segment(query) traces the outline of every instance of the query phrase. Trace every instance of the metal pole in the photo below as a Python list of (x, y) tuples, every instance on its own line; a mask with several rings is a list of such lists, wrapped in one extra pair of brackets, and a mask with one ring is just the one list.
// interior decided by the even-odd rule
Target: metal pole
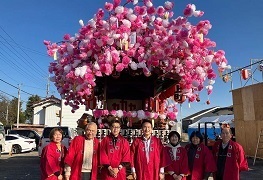
[[(252, 61), (254, 60), (250, 59), (250, 66), (251, 72), (253, 67), (251, 66), (253, 66)], [(253, 73), (251, 73), (251, 78), (252, 84), (253, 86)]]
[(61, 96), (61, 107), (59, 112), (60, 118), (59, 126), (63, 125), (62, 124), (62, 114), (63, 100)]
[(231, 93), (233, 89), (233, 82), (232, 69), (230, 69), (230, 73), (231, 81)]
[(6, 116), (6, 122), (8, 125), (8, 112), (9, 108), (8, 110), (9, 106), (9, 105), (7, 101), (7, 105)]
[(19, 121), (20, 107), (20, 83), (18, 86), (18, 98), (17, 111), (17, 128), (19, 128)]
[(47, 83), (46, 97), (47, 99), (49, 95), (49, 93), (50, 89), (49, 91), (50, 87), (50, 74), (48, 74)]

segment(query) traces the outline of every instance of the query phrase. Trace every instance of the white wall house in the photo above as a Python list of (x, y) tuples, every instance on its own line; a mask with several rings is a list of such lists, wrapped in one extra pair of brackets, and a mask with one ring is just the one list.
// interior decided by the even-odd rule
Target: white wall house
[(36, 125), (55, 126), (59, 125), (60, 117), (56, 115), (59, 113), (59, 112), (61, 108), (61, 100), (52, 96), (51, 97), (41, 100), (40, 102), (33, 105), (34, 110), (33, 119), (33, 124)]
[(77, 123), (78, 119), (80, 119), (83, 114), (86, 113), (91, 114), (92, 116), (92, 112), (91, 110), (87, 111), (86, 110), (86, 106), (84, 105), (80, 105), (80, 108), (73, 113), (71, 111), (72, 108), (69, 106), (67, 106), (64, 104), (65, 100), (63, 100), (62, 107), (62, 117), (61, 126), (67, 126), (75, 128), (77, 127)]
[[(62, 103), (60, 99), (56, 98), (53, 96), (50, 97), (45, 99), (33, 105), (34, 111), (33, 120), (33, 124), (35, 125), (56, 126), (60, 125), (60, 119), (61, 121), (61, 126), (68, 126), (74, 128), (78, 127), (77, 126), (77, 120), (85, 113), (92, 114), (92, 111), (85, 111), (86, 109), (87, 108), (83, 105), (79, 106), (81, 107), (73, 113), (71, 111), (71, 107), (64, 104), (65, 100), (62, 100)], [(61, 114), (61, 120), (60, 117), (60, 112)], [(62, 108), (61, 107), (62, 104)]]

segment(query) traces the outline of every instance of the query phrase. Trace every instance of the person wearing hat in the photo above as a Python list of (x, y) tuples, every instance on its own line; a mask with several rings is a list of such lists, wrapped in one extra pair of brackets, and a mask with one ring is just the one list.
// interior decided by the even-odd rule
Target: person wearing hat
[(198, 131), (193, 131), (190, 136), (190, 139), (191, 143), (187, 145), (186, 145), (185, 149), (187, 150), (188, 158), (188, 168), (189, 166), (187, 180), (208, 180), (209, 177), (211, 173), (216, 171), (216, 166), (212, 153), (202, 142), (203, 142), (203, 138), (202, 134)]
[(217, 170), (214, 174), (214, 179), (217, 180), (239, 180), (239, 173), (242, 171), (247, 171), (248, 169), (248, 165), (247, 160), (245, 156), (245, 153), (241, 145), (231, 140), (232, 134), (230, 127), (228, 124), (224, 124), (221, 128), (221, 138), (223, 139), (218, 141), (214, 144), (213, 149), (213, 153), (217, 166)]
[(180, 144), (180, 134), (176, 131), (171, 131), (168, 136), (169, 142), (164, 148), (163, 150), (163, 154), (162, 165), (166, 173), (165, 178), (167, 180), (175, 180), (173, 179), (180, 180), (184, 180), (186, 179), (185, 175), (187, 175), (188, 171), (188, 161), (187, 152)]

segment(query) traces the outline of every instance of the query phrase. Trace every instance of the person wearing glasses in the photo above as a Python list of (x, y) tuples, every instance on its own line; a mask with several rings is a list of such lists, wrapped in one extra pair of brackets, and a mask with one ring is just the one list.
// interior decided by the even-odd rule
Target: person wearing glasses
[(161, 155), (163, 147), (162, 143), (160, 139), (154, 136), (152, 136), (152, 129), (153, 131), (152, 123), (151, 121), (146, 119), (147, 120), (143, 120), (142, 125), (142, 136), (140, 137), (135, 138), (131, 146), (131, 168), (133, 179), (144, 180), (163, 180), (164, 178), (164, 170), (161, 166)]
[(211, 150), (206, 146), (201, 142), (203, 142), (203, 138), (202, 134), (198, 131), (193, 131), (191, 134), (189, 139), (191, 143), (186, 145), (185, 148), (187, 150), (188, 158), (188, 165), (189, 169), (188, 176), (185, 178), (188, 180), (208, 180), (211, 173), (216, 171), (216, 166)]
[(85, 133), (84, 135), (76, 136), (72, 141), (65, 159), (65, 179), (68, 180), (97, 180), (98, 165), (99, 159), (99, 140), (95, 137), (97, 133), (97, 127), (96, 123), (92, 122), (91, 122), (86, 125), (85, 129)]
[(214, 179), (217, 180), (238, 180), (240, 179), (239, 174), (241, 171), (247, 171), (248, 169), (248, 165), (247, 160), (245, 156), (245, 153), (241, 145), (231, 140), (232, 134), (232, 132), (229, 125), (224, 123), (221, 127), (221, 138), (223, 139), (218, 141), (214, 144), (213, 149), (213, 153), (217, 166), (217, 170), (214, 174)]
[(115, 119), (111, 121), (110, 126), (111, 133), (107, 136), (103, 138), (101, 142), (100, 153), (100, 165), (102, 165), (101, 174), (101, 179), (106, 180), (122, 180), (126, 179), (126, 166), (128, 166), (130, 162), (130, 150), (129, 143), (124, 137), (120, 135), (121, 125), (120, 121), (116, 119)]

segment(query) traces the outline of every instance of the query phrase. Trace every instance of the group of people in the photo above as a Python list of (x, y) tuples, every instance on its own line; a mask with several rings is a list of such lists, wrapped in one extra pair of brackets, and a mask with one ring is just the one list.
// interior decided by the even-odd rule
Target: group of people
[(97, 132), (97, 125), (93, 122), (87, 124), (84, 135), (77, 136), (72, 141), (68, 150), (61, 144), (62, 136), (62, 131), (58, 128), (53, 129), (50, 134), (51, 143), (43, 149), (41, 160), (41, 179), (56, 180), (97, 180), (100, 173), (100, 180), (126, 180), (126, 168), (130, 166), (133, 179), (142, 180), (207, 180), (212, 172), (215, 180), (239, 180), (239, 172), (248, 170), (248, 165), (242, 146), (231, 140), (232, 133), (229, 126), (223, 126), (221, 133), (222, 140), (216, 142), (211, 152), (203, 143), (203, 137), (199, 131), (194, 131), (190, 137), (190, 143), (183, 148), (180, 144), (180, 134), (174, 130), (169, 133), (169, 144), (164, 146), (159, 138), (152, 135), (153, 126), (150, 120), (142, 120), (142, 136), (135, 138), (130, 147), (128, 140), (120, 135), (121, 123), (117, 120), (112, 120), (110, 127), (111, 133), (100, 141), (95, 137)]

